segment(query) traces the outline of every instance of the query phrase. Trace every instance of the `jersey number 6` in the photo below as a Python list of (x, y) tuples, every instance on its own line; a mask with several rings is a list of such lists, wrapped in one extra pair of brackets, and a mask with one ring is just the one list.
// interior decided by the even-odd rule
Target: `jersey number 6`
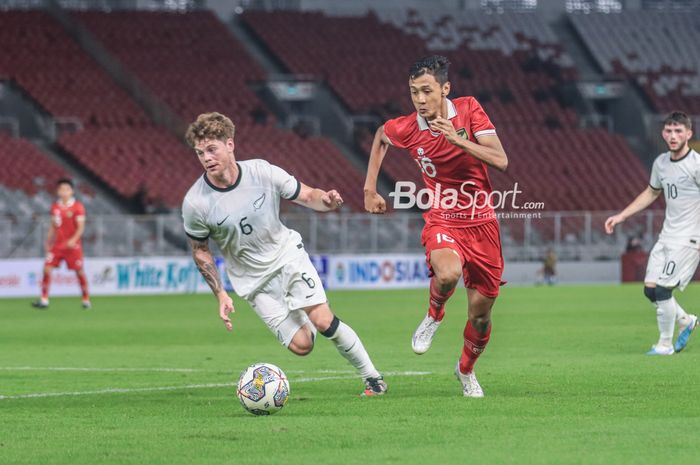
[(420, 166), (422, 171), (429, 177), (433, 178), (436, 176), (437, 172), (436, 168), (431, 159), (427, 157), (420, 158)]
[(246, 218), (248, 217), (244, 217), (240, 220), (239, 225), (241, 232), (245, 235), (249, 235), (252, 233), (253, 229), (252, 225), (245, 223)]
[(306, 272), (305, 272), (301, 274), (301, 277), (304, 282), (305, 280), (305, 282), (309, 288), (315, 288), (315, 282), (312, 277), (307, 277), (307, 276)]

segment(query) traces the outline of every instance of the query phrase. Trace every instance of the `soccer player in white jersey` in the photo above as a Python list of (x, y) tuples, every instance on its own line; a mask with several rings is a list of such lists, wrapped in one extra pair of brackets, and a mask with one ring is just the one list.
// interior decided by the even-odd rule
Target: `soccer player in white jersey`
[(284, 170), (261, 159), (236, 162), (234, 154), (234, 125), (228, 117), (218, 113), (201, 114), (189, 127), (186, 134), (187, 143), (194, 149), (205, 172), (194, 184), (185, 196), (182, 207), (185, 231), (190, 240), (194, 261), (219, 302), (219, 315), (228, 330), (232, 330), (230, 314), (234, 309), (232, 300), (223, 287), (208, 241), (212, 239), (221, 250), (229, 277), (237, 294), (249, 302), (253, 309), (284, 346), (297, 355), (307, 355), (313, 348), (317, 330), (335, 345), (339, 353), (357, 369), (365, 384), (363, 395), (374, 396), (386, 393), (387, 386), (379, 372), (375, 368), (356, 332), (332, 313), (319, 277), (305, 250), (299, 233), (286, 227), (279, 219), (280, 198), (285, 199), (320, 212), (338, 209), (344, 203), (338, 192), (312, 188), (300, 182)]
[[(662, 134), (669, 151), (658, 156), (653, 165), (649, 186), (620, 213), (607, 219), (605, 225), (606, 233), (612, 234), (615, 226), (650, 205), (663, 191), (666, 203), (666, 215), (659, 239), (651, 251), (646, 271), (644, 294), (657, 307), (657, 321), (660, 334), (659, 341), (649, 350), (648, 355), (671, 355), (684, 349), (692, 333), (698, 324), (698, 317), (685, 312), (673, 296), (673, 289), (678, 288), (682, 291), (692, 278), (700, 260), (700, 155), (689, 147), (688, 142), (692, 136), (692, 122), (684, 112), (673, 112), (665, 119)], [(676, 342), (672, 345), (675, 322), (679, 330)]]

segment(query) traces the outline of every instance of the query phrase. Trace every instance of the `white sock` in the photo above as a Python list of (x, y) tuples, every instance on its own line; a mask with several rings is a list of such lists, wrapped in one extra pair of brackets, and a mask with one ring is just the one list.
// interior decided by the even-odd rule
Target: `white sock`
[(671, 298), (676, 308), (676, 316), (675, 314), (676, 321), (679, 326), (683, 326), (689, 324), (689, 316), (680, 305), (676, 300), (674, 296)]
[(660, 334), (659, 340), (657, 344), (658, 346), (671, 347), (676, 317), (676, 306), (673, 298), (662, 301), (657, 301), (657, 322)]
[(340, 355), (347, 359), (352, 366), (356, 368), (363, 379), (380, 376), (378, 372), (375, 368), (360, 339), (353, 329), (338, 319), (339, 323), (336, 330), (331, 336), (326, 336), (335, 344)]

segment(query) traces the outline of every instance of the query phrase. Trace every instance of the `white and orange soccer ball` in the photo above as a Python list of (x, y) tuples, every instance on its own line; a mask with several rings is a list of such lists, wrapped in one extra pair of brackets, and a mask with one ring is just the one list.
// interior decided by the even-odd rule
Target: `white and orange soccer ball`
[(288, 401), (290, 390), (288, 379), (282, 370), (273, 364), (265, 363), (255, 363), (242, 372), (238, 384), (237, 395), (243, 408), (255, 415), (271, 415), (282, 409)]

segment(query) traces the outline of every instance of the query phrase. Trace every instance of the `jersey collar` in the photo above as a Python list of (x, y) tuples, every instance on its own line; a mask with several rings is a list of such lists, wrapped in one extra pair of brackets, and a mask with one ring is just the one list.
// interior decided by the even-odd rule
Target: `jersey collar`
[(669, 153), (669, 158), (671, 162), (675, 163), (679, 162), (683, 160), (694, 151), (692, 150), (694, 149), (690, 148), (689, 149), (683, 156), (679, 158), (674, 160), (670, 154), (670, 150)]
[[(457, 111), (455, 106), (450, 99), (446, 99), (447, 101), (447, 118), (452, 119), (457, 116)], [(419, 128), (421, 131), (430, 129), (426, 120), (417, 113), (416, 114), (416, 118)]]
[(69, 207), (73, 206), (75, 202), (75, 198), (73, 197), (72, 197), (64, 204), (59, 198), (57, 203), (61, 206), (64, 207)]
[(222, 188), (215, 186), (209, 179), (205, 172), (203, 177), (207, 185), (216, 191), (221, 192), (228, 192), (236, 188), (239, 184), (241, 180), (242, 174), (242, 170), (240, 165), (236, 161), (236, 165), (238, 168), (238, 175), (235, 181), (232, 185)]

